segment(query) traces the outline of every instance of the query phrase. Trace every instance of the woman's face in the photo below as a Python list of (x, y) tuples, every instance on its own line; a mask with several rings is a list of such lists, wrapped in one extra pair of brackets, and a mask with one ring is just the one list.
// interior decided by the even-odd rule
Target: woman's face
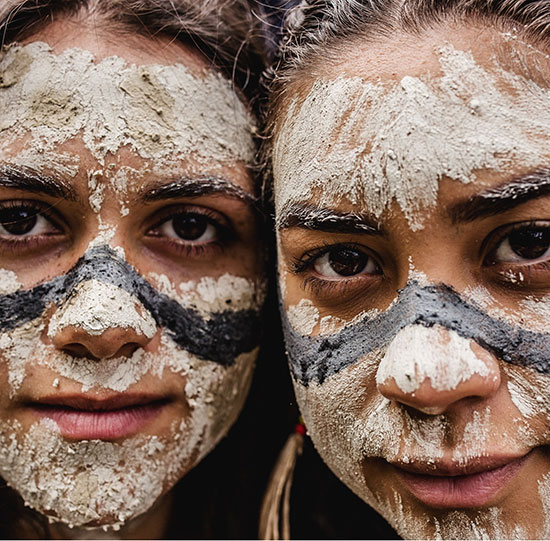
[(215, 445), (237, 418), (249, 386), (258, 345), (258, 312), (263, 301), (262, 255), (252, 179), (248, 168), (253, 158), (252, 119), (228, 81), (208, 70), (205, 62), (184, 46), (125, 35), (121, 40), (76, 25), (58, 23), (22, 45), (8, 47), (0, 60), (0, 374), (4, 389), (0, 397), (0, 473), (31, 507), (67, 525), (117, 527), (145, 511)]
[(546, 328), (550, 310), (550, 106), (548, 58), (516, 36), (487, 30), (446, 28), (419, 37), (395, 37), (391, 43), (356, 44), (288, 104), (277, 128), (273, 157), (280, 279), (287, 346), (298, 401), (309, 432), (322, 457), (345, 484), (381, 513), (405, 538), (530, 538), (550, 535), (550, 336)]

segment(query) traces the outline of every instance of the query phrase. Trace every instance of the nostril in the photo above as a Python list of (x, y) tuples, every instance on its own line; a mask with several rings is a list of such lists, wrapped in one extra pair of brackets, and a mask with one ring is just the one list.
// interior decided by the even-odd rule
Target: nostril
[(78, 343), (72, 343), (64, 345), (62, 349), (64, 352), (76, 358), (84, 358), (97, 361), (103, 359), (125, 357), (130, 358), (140, 347), (139, 343), (133, 342), (131, 343), (126, 343), (114, 353), (111, 351), (105, 351), (98, 355), (99, 351), (96, 351), (95, 355), (86, 347)]
[(99, 358), (93, 355), (86, 347), (81, 344), (77, 343), (70, 343), (65, 345), (61, 348), (64, 352), (74, 357), (79, 358), (86, 358), (92, 360), (99, 360)]
[(130, 342), (132, 343), (127, 343), (122, 346), (113, 357), (130, 357), (141, 347), (138, 343), (134, 342)]

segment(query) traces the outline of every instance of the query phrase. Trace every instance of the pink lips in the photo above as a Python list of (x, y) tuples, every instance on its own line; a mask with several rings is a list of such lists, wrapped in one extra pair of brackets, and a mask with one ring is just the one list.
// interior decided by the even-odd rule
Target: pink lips
[(512, 480), (521, 468), (526, 460), (528, 455), (520, 457), (485, 459), (474, 464), (460, 468), (441, 465), (433, 467), (411, 466), (402, 464), (394, 465), (402, 482), (414, 496), (427, 505), (434, 508), (472, 508), (484, 506), (489, 503), (494, 496)]
[(52, 399), (43, 399), (38, 403), (32, 403), (29, 407), (41, 418), (49, 418), (56, 423), (62, 436), (73, 439), (92, 439), (113, 440), (130, 436), (137, 433), (142, 429), (159, 414), (168, 401), (157, 398), (140, 395), (121, 395), (116, 397), (103, 400), (92, 399), (84, 396), (76, 396), (56, 397)]

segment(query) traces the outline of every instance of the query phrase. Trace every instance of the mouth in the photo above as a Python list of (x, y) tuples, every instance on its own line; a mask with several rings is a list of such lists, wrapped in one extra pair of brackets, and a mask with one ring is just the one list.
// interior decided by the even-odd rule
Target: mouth
[(104, 440), (114, 440), (134, 435), (141, 431), (158, 416), (170, 400), (165, 397), (130, 394), (121, 394), (100, 399), (84, 395), (45, 397), (27, 405), (39, 419), (45, 418), (54, 421), (62, 436), (70, 439), (81, 440), (97, 439)]
[(490, 503), (500, 491), (506, 487), (518, 473), (528, 459), (529, 454), (518, 456), (483, 457), (460, 466), (448, 463), (437, 463), (433, 464), (421, 463), (391, 463), (401, 481), (413, 496), (429, 507), (442, 509), (475, 508), (482, 507)]

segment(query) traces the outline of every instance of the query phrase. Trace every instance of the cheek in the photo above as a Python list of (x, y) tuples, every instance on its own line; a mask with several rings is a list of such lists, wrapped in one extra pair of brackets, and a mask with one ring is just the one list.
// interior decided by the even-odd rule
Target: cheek
[(380, 359), (380, 354), (376, 352), (370, 354), (353, 366), (347, 368), (328, 378), (322, 383), (311, 382), (306, 385), (294, 380), (294, 386), (298, 403), (310, 437), (325, 462), (342, 481), (368, 503), (372, 503), (373, 497), (370, 489), (365, 481), (362, 471), (364, 457), (368, 452), (367, 448), (381, 446), (373, 440), (386, 438), (386, 433), (379, 437), (381, 427), (376, 427), (376, 421), (381, 418), (379, 411), (387, 401), (376, 391), (375, 377), (376, 369)]
[(187, 422), (188, 428), (194, 436), (190, 438), (186, 430), (182, 436), (187, 440), (193, 440), (197, 437), (197, 443), (200, 442), (200, 448), (197, 458), (197, 462), (212, 449), (227, 432), (237, 418), (244, 404), (251, 382), (258, 350), (247, 353), (241, 354), (230, 367), (215, 366), (211, 363), (196, 360), (192, 365), (187, 373), (185, 391), (186, 398), (191, 410), (190, 416)]
[(9, 294), (14, 293), (20, 289), (22, 285), (19, 281), (18, 277), (16, 273), (12, 271), (4, 269), (0, 269), (0, 295), (5, 295)]

